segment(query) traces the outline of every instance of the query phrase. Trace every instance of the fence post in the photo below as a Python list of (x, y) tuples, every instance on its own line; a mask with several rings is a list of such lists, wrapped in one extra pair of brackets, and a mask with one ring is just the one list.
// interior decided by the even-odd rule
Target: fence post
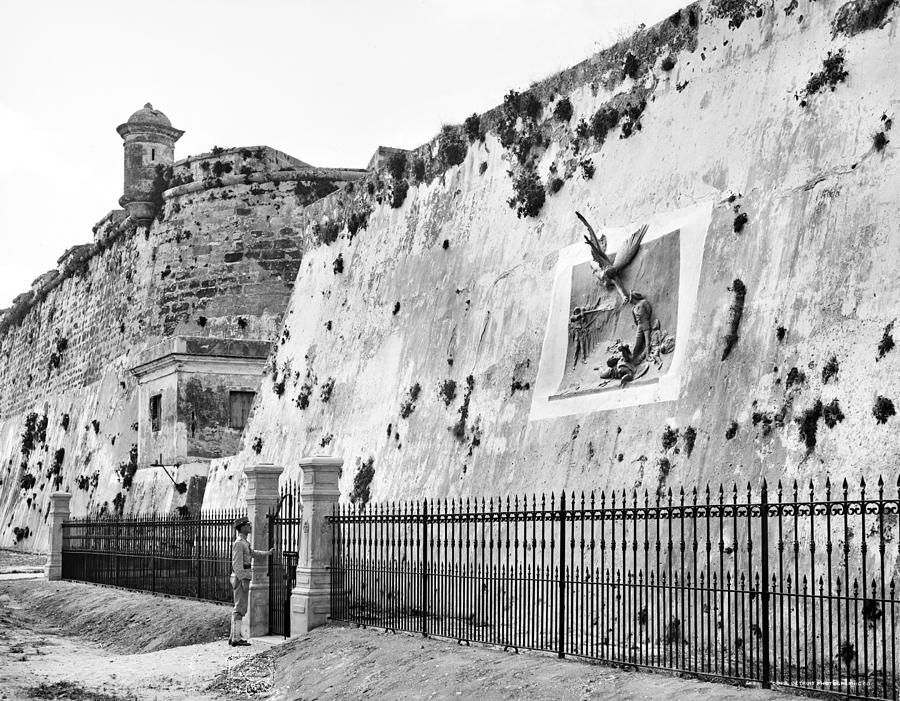
[(428, 612), (429, 604), (428, 589), (429, 585), (428, 568), (428, 554), (429, 550), (428, 543), (428, 520), (427, 499), (423, 498), (422, 502), (421, 515), (422, 519), (420, 537), (421, 535), (422, 589), (422, 635), (428, 637)]
[(196, 595), (198, 599), (203, 599), (202, 576), (202, 559), (201, 555), (202, 541), (201, 518), (199, 508), (196, 522), (193, 533), (194, 537), (194, 556), (196, 572)]
[(298, 562), (296, 572), (296, 583), (290, 598), (290, 627), (291, 637), (305, 634), (312, 629), (324, 625), (331, 612), (331, 570), (333, 546), (331, 516), (340, 496), (339, 481), (343, 459), (336, 457), (316, 456), (301, 459), (300, 464), (303, 474), (300, 494), (302, 501), (302, 521)]
[(764, 478), (761, 489), (761, 506), (760, 510), (761, 526), (761, 547), (762, 591), (762, 688), (771, 688), (770, 647), (770, 640), (769, 601), (770, 597), (769, 586), (768, 547), (768, 505), (767, 484)]
[[(250, 547), (257, 550), (268, 550), (269, 534), (268, 512), (278, 504), (278, 479), (284, 468), (271, 464), (258, 464), (245, 467), (244, 472), (248, 480), (246, 499), (248, 511), (247, 515), (251, 524)], [(243, 633), (247, 638), (267, 635), (269, 631), (269, 558), (259, 559), (254, 558), (252, 562), (251, 577), (249, 588), (248, 615), (244, 617)]]
[(565, 492), (562, 492), (560, 498), (559, 514), (560, 524), (560, 536), (559, 540), (560, 544), (559, 567), (559, 604), (558, 608), (559, 612), (558, 629), (558, 658), (565, 658), (565, 551), (566, 547), (565, 538), (566, 513), (565, 504)]
[(49, 541), (50, 551), (48, 561), (45, 567), (45, 575), (47, 579), (52, 581), (62, 579), (63, 538), (62, 525), (69, 518), (70, 512), (69, 502), (72, 495), (65, 492), (54, 492), (50, 494), (51, 507), (49, 513)]

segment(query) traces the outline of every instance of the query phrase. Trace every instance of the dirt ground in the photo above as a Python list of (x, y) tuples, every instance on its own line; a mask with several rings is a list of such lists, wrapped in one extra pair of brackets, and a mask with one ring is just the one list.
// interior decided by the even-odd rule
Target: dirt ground
[(266, 644), (256, 641), (252, 647), (234, 648), (227, 645), (229, 606), (155, 596), (71, 582), (49, 582), (39, 579), (0, 581), (0, 700), (39, 698), (72, 699), (79, 701), (173, 701), (187, 699), (202, 701), (222, 698), (215, 694), (203, 690), (223, 669), (231, 669)]
[(328, 626), (249, 658), (244, 664), (261, 678), (268, 672), (272, 693), (242, 694), (224, 674), (210, 687), (226, 694), (229, 699), (265, 699), (269, 701), (293, 701), (319, 699), (472, 699), (483, 701), (522, 699), (589, 699), (603, 701), (677, 699), (681, 701), (716, 699), (739, 701), (788, 701), (794, 697), (776, 691), (742, 688), (678, 678), (658, 674), (636, 673), (535, 654), (514, 654), (481, 647), (462, 647), (454, 643), (368, 629)]
[(746, 701), (771, 701), (793, 698), (779, 692), (739, 688), (660, 675), (630, 672), (535, 654), (516, 654), (414, 636), (332, 625), (286, 642), (279, 638), (254, 639), (252, 646), (233, 648), (226, 644), (229, 608), (222, 605), (161, 597), (84, 584), (32, 580), (0, 580), (0, 701), (35, 699), (68, 699), (74, 701), (258, 701), (290, 701), (318, 699), (548, 699), (597, 699), (601, 701), (675, 698), (685, 701), (716, 698)]
[(0, 573), (15, 573), (34, 570), (43, 567), (46, 563), (47, 555), (0, 548)]

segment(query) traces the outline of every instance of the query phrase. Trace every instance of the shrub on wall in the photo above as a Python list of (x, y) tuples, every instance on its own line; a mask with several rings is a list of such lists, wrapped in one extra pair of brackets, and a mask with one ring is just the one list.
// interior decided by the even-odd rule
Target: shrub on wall
[(544, 188), (539, 179), (536, 170), (532, 167), (526, 167), (513, 179), (514, 196), (508, 199), (509, 206), (516, 209), (518, 218), (537, 216), (546, 201), (546, 194)]
[(579, 166), (581, 170), (582, 177), (586, 180), (592, 179), (595, 173), (596, 168), (592, 160), (588, 158), (584, 158), (579, 162)]
[(393, 183), (391, 204), (392, 208), (398, 208), (402, 206), (406, 198), (408, 192), (409, 186), (408, 182), (405, 180), (399, 180)]
[[(822, 70), (811, 75), (805, 87), (804, 92), (805, 98), (813, 95), (825, 88), (830, 88), (831, 92), (835, 90), (838, 83), (845, 81), (849, 74), (844, 67), (844, 49), (833, 52), (829, 51), (826, 57), (823, 61), (823, 66)], [(804, 99), (801, 104), (805, 106), (806, 102)]]
[(138, 467), (138, 449), (136, 444), (133, 444), (129, 453), (129, 461), (121, 463), (117, 469), (117, 473), (122, 482), (122, 486), (126, 491), (130, 489), (133, 479)]
[(374, 457), (369, 457), (366, 461), (361, 464), (359, 469), (354, 477), (353, 489), (350, 495), (350, 501), (357, 507), (364, 508), (371, 498), (371, 486), (374, 476)]
[(452, 403), (456, 396), (457, 384), (455, 380), (449, 379), (442, 382), (439, 389), (439, 396), (445, 404), (445, 406), (449, 406)]
[(439, 157), (446, 167), (449, 167), (460, 164), (464, 161), (467, 148), (457, 129), (450, 125), (444, 125), (439, 136), (439, 145), (438, 149)]
[(567, 123), (570, 121), (573, 114), (573, 107), (569, 98), (567, 97), (563, 97), (558, 100), (554, 108), (553, 114), (556, 119)]
[(617, 125), (621, 117), (619, 111), (614, 107), (604, 106), (597, 110), (591, 119), (590, 127), (592, 135), (599, 145), (604, 142), (609, 131)]
[(636, 78), (639, 67), (639, 62), (636, 56), (631, 52), (627, 52), (623, 62), (623, 76), (625, 77)]
[(466, 118), (463, 127), (465, 135), (470, 142), (473, 142), (477, 140), (483, 141), (485, 136), (482, 130), (480, 117), (477, 113), (473, 113), (472, 115)]
[(329, 402), (332, 395), (335, 383), (335, 377), (329, 377), (323, 384), (321, 387), (321, 394), (320, 394), (322, 402), (326, 403)]
[(328, 221), (324, 222), (316, 223), (313, 228), (313, 232), (318, 240), (319, 244), (329, 245), (338, 239), (342, 225), (336, 221)]
[(407, 165), (407, 157), (405, 153), (401, 152), (397, 152), (390, 156), (387, 161), (387, 169), (389, 173), (394, 180), (399, 180), (404, 177)]
[(406, 419), (414, 412), (417, 400), (422, 389), (417, 381), (410, 388), (406, 399), (402, 404), (400, 408), (400, 414), (401, 418)]
[(421, 182), (424, 180), (426, 167), (425, 166), (425, 162), (422, 158), (418, 157), (413, 161), (413, 175), (416, 182)]
[(368, 220), (372, 210), (367, 208), (361, 210), (355, 211), (350, 214), (348, 218), (347, 227), (351, 238), (361, 229), (367, 228)]

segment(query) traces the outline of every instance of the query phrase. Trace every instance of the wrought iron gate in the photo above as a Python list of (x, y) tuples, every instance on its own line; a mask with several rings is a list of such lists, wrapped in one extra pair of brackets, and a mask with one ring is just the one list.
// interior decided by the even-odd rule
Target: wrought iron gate
[(269, 634), (290, 636), (290, 618), (289, 599), (295, 584), (301, 534), (301, 523), (302, 507), (299, 495), (299, 485), (288, 483), (280, 488), (280, 498), (278, 506), (268, 514), (269, 548), (275, 548), (275, 553), (269, 559)]

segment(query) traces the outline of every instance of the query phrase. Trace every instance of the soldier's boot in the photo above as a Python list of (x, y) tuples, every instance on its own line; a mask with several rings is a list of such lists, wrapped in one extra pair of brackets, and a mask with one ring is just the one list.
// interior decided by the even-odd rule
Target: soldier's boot
[(242, 619), (243, 617), (233, 613), (232, 622), (232, 630), (230, 642), (230, 646), (246, 646), (250, 645), (249, 641), (243, 640), (241, 637)]

